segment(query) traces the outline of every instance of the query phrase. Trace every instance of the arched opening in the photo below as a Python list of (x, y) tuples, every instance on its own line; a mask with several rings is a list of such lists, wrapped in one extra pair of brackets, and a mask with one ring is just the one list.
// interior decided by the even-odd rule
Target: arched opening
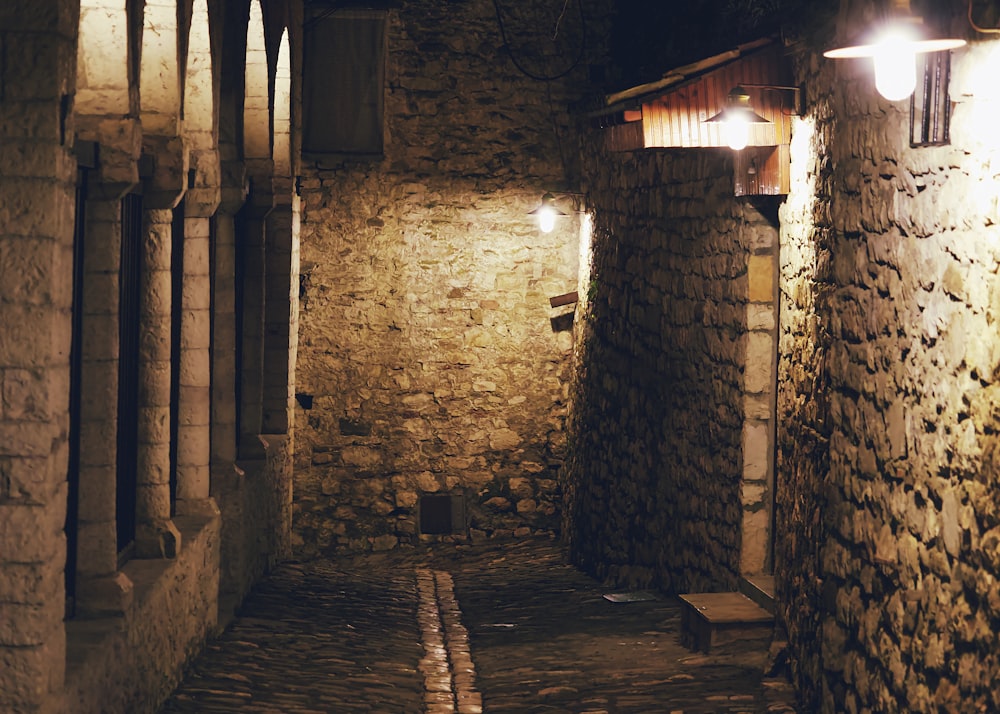
[(268, 75), (267, 60), (262, 11), (259, 0), (251, 0), (247, 40), (246, 67), (244, 110), (244, 158), (249, 159), (265, 159), (270, 157)]
[(238, 449), (243, 458), (260, 457), (257, 435), (261, 434), (265, 296), (264, 218), (273, 206), (270, 128), (270, 113), (268, 69), (262, 10), (259, 0), (251, 0), (247, 32), (243, 119), (243, 154), (249, 179), (250, 193), (246, 204), (236, 217), (237, 244), (236, 271), (237, 350), (236, 354), (237, 382), (237, 415)]
[[(140, 152), (136, 121), (138, 94), (132, 87), (138, 55), (139, 24), (133, 21), (137, 3), (127, 0), (81, 0), (77, 49), (77, 81), (75, 101), (75, 144), (78, 162), (74, 258), (73, 331), (71, 355), (69, 493), (66, 528), (67, 546), (66, 576), (68, 615), (88, 616), (121, 612), (127, 597), (118, 572), (118, 543), (131, 542), (134, 534), (135, 463), (119, 476), (122, 451), (117, 443), (110, 448), (104, 440), (81, 438), (81, 434), (115, 434), (116, 425), (127, 422), (117, 403), (108, 404), (109, 386), (114, 385), (121, 400), (120, 374), (122, 361), (131, 353), (123, 347), (116, 326), (128, 321), (121, 317), (122, 293), (127, 282), (120, 258), (124, 221), (120, 203), (122, 195), (131, 189), (137, 179), (136, 160)], [(84, 339), (93, 334), (107, 335), (110, 339)], [(117, 492), (115, 500), (94, 496)], [(134, 451), (135, 438), (126, 440)]]
[(171, 137), (177, 135), (181, 101), (178, 59), (177, 7), (173, 0), (147, 0), (144, 10), (140, 75), (141, 113), (144, 134)]
[(195, 513), (210, 514), (215, 510), (209, 500), (210, 493), (211, 307), (211, 221), (219, 202), (219, 159), (215, 132), (216, 122), (213, 68), (207, 0), (194, 0), (186, 44), (187, 48), (184, 81), (184, 143), (191, 156), (185, 196), (175, 210), (173, 233), (173, 337), (171, 439), (172, 446), (171, 463), (173, 492), (176, 512), (188, 515)]
[(286, 29), (282, 34), (278, 49), (274, 83), (273, 123), (274, 207), (266, 218), (266, 312), (264, 336), (264, 382), (262, 428), (266, 434), (286, 434), (290, 431), (297, 329), (298, 247), (298, 203), (291, 183), (292, 163), (290, 134), (291, 76), (289, 35)]
[(288, 32), (287, 28), (283, 31), (279, 47), (276, 69), (274, 92), (274, 139), (273, 154), (275, 175), (281, 177), (290, 177), (292, 169), (291, 162), (291, 117), (290, 113), (291, 105), (291, 64)]
[(208, 8), (206, 0), (194, 0), (187, 45), (188, 49), (184, 87), (184, 136), (192, 150), (214, 150), (215, 106), (211, 43)]
[(81, 0), (80, 15), (80, 31), (77, 52), (77, 81), (75, 101), (76, 113), (86, 115), (126, 115), (130, 113), (128, 68), (129, 64), (129, 24), (124, 0)]
[(171, 388), (172, 380), (164, 377), (174, 374), (172, 343), (176, 333), (172, 321), (176, 306), (173, 277), (175, 269), (174, 227), (177, 223), (175, 209), (187, 185), (187, 151), (181, 139), (181, 68), (178, 6), (174, 0), (147, 0), (144, 7), (140, 77), (140, 92), (143, 151), (151, 172), (145, 177), (142, 196), (143, 243), (139, 313), (139, 365), (138, 424), (135, 555), (140, 558), (176, 557), (181, 537), (172, 519), (174, 489)]

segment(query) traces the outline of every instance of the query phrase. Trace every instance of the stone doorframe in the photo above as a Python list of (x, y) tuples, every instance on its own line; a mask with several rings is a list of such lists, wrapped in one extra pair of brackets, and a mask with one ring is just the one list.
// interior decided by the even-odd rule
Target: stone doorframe
[(747, 576), (773, 573), (773, 520), (775, 496), (776, 382), (778, 309), (779, 231), (776, 222), (777, 210), (771, 218), (762, 214), (752, 202), (743, 203), (744, 226), (750, 231), (750, 254), (748, 262), (748, 290), (746, 308), (747, 341), (744, 379), (741, 498), (743, 513), (741, 538), (740, 575)]

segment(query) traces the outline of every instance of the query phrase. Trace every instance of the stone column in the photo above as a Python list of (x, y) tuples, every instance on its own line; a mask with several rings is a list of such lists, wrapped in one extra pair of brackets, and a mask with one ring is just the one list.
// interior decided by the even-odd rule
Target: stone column
[(0, 43), (5, 61), (0, 63), (0, 149), (4, 155), (0, 177), (0, 283), (0, 431), (0, 670), (0, 712), (53, 712), (65, 678), (64, 582), (68, 452), (69, 366), (71, 323), (75, 162), (71, 154), (73, 118), (68, 114), (73, 88), (79, 2), (64, 0), (6, 0), (0, 4)]
[[(217, 184), (189, 189), (185, 195), (184, 260), (180, 350), (178, 357), (180, 364), (177, 447), (177, 497), (176, 510), (178, 514), (216, 515), (219, 509), (210, 495), (211, 361), (211, 329), (210, 220), (219, 204), (220, 194)], [(214, 151), (200, 154), (198, 177), (218, 181), (218, 158)]]
[(272, 165), (270, 160), (248, 160), (247, 167), (250, 174), (251, 189), (243, 236), (237, 236), (238, 249), (243, 251), (244, 277), (243, 302), (242, 373), (236, 377), (241, 380), (239, 455), (241, 459), (264, 459), (264, 449), (259, 439), (263, 429), (263, 397), (265, 305), (265, 264), (266, 218), (274, 206), (274, 195), (271, 181)]
[(294, 391), (295, 350), (297, 339), (299, 247), (298, 243), (299, 213), (298, 199), (290, 185), (281, 187), (275, 209), (267, 216), (266, 245), (266, 288), (262, 432), (269, 434), (287, 434), (291, 428)]
[(180, 549), (180, 534), (171, 520), (170, 483), (171, 296), (172, 292), (171, 260), (173, 208), (153, 208), (145, 211), (144, 220), (145, 235), (142, 266), (143, 282), (140, 303), (140, 362), (139, 393), (137, 518), (136, 549), (139, 558), (175, 557)]
[(76, 616), (94, 617), (124, 613), (132, 600), (132, 583), (118, 568), (116, 534), (117, 442), (119, 350), (119, 283), (122, 225), (121, 220), (121, 198), (133, 184), (95, 183), (90, 186), (85, 240), (82, 330), (81, 430), (79, 464), (78, 534), (76, 596)]
[[(236, 240), (235, 216), (246, 200), (246, 179), (242, 160), (234, 159), (222, 163), (224, 183), (216, 219), (214, 285), (214, 315), (212, 353), (212, 369), (213, 375), (211, 399), (211, 461), (214, 472), (217, 468), (227, 475), (231, 473), (237, 458), (236, 405)], [(235, 154), (235, 146), (230, 146), (230, 153)]]

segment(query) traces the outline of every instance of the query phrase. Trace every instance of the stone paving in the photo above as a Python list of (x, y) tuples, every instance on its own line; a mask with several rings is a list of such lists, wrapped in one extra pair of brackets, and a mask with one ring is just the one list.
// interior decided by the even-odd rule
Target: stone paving
[(792, 689), (783, 677), (764, 677), (768, 654), (758, 648), (706, 656), (680, 646), (680, 604), (675, 598), (661, 597), (645, 602), (612, 603), (603, 597), (612, 591), (569, 565), (557, 544), (549, 539), (479, 545), (443, 544), (433, 548), (283, 564), (254, 591), (226, 631), (210, 643), (160, 714), (189, 714), (213, 712), (260, 712), (298, 714), (332, 714), (359, 712), (426, 714), (633, 713), (692, 714), (794, 712)]

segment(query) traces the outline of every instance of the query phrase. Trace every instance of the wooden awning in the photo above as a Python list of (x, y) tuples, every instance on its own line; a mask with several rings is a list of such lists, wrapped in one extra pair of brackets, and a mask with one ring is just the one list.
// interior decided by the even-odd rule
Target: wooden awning
[(702, 148), (727, 147), (721, 124), (705, 121), (724, 110), (730, 89), (742, 85), (750, 97), (752, 110), (770, 123), (752, 125), (748, 148), (736, 153), (736, 194), (741, 195), (788, 193), (787, 169), (792, 117), (797, 113), (795, 90), (791, 89), (791, 71), (782, 45), (775, 39), (767, 38), (743, 45), (732, 50), (670, 71), (660, 80), (606, 96), (606, 109), (593, 113), (607, 147), (613, 151), (630, 151), (655, 148)]

